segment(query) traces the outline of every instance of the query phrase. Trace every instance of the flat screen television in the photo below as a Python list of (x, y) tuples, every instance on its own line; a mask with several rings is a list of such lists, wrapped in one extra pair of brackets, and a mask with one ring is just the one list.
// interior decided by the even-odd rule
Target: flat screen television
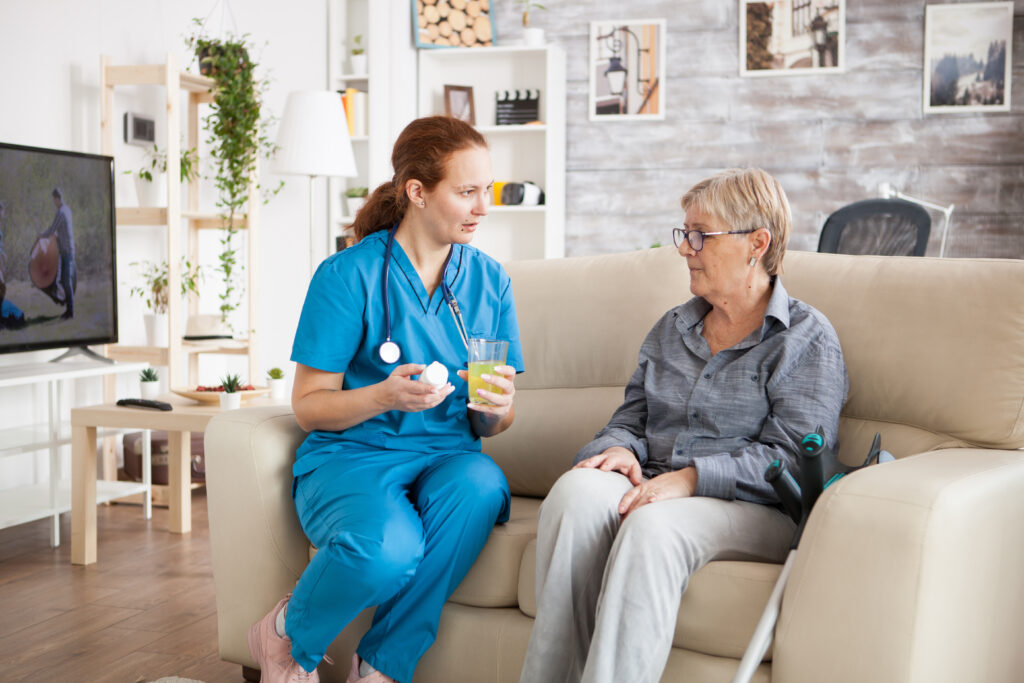
[(114, 174), (112, 157), (0, 143), (0, 353), (113, 343), (118, 341), (115, 241)]

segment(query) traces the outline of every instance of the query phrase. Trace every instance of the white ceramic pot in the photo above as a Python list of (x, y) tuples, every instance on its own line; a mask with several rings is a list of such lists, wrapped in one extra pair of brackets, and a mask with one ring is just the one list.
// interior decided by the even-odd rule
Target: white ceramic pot
[(141, 398), (150, 400), (158, 398), (159, 392), (159, 380), (155, 381), (140, 381), (140, 390)]
[(539, 47), (544, 46), (545, 40), (544, 29), (528, 27), (523, 29), (524, 37), (524, 45), (531, 47)]
[(162, 173), (154, 173), (152, 182), (134, 176), (136, 195), (139, 207), (167, 207), (167, 188), (166, 175)]
[(365, 53), (358, 55), (349, 55), (349, 61), (352, 75), (363, 75), (367, 74), (367, 57)]
[(168, 346), (168, 318), (167, 314), (156, 314), (148, 313), (144, 315), (144, 319), (147, 341), (147, 345), (151, 346), (164, 347)]
[(232, 410), (239, 409), (241, 404), (241, 394), (237, 392), (222, 392), (219, 397), (220, 401), (221, 410)]
[(287, 387), (285, 378), (276, 379), (268, 378), (268, 384), (270, 391), (270, 398), (274, 400), (285, 400)]
[(366, 197), (346, 197), (346, 202), (348, 209), (348, 217), (354, 218), (359, 210), (366, 202)]

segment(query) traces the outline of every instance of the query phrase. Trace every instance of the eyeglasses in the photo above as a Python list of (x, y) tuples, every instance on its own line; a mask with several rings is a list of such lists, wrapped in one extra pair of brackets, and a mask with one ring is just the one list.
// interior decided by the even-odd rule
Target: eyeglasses
[(703, 232), (695, 230), (687, 230), (683, 228), (673, 228), (673, 241), (677, 249), (681, 246), (684, 239), (695, 252), (699, 252), (704, 248), (704, 238), (722, 235), (737, 234), (748, 234), (756, 231), (756, 229), (712, 232)]

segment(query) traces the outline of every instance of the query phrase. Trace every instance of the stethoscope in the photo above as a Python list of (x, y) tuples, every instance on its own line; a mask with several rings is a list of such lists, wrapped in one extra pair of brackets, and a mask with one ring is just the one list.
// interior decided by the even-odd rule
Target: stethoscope
[[(390, 228), (387, 240), (385, 258), (382, 273), (382, 289), (385, 320), (385, 341), (380, 345), (378, 353), (382, 361), (386, 364), (395, 364), (401, 356), (401, 350), (398, 344), (391, 339), (392, 330), (389, 301), (389, 272), (392, 250), (397, 226)], [(461, 339), (468, 351), (468, 336), (463, 318), (457, 300), (446, 281), (445, 276), (454, 251), (454, 247), (450, 248), (442, 269), (441, 288), (443, 297), (453, 315)]]

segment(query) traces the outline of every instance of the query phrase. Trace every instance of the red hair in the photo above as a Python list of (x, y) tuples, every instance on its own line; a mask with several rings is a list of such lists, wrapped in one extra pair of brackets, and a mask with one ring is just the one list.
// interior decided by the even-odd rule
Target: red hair
[(487, 148), (486, 140), (473, 126), (460, 120), (446, 116), (431, 116), (413, 120), (402, 132), (395, 143), (392, 155), (393, 179), (378, 186), (369, 197), (367, 202), (357, 213), (353, 227), (356, 238), (360, 240), (376, 231), (389, 228), (404, 217), (409, 201), (405, 191), (405, 184), (412, 179), (418, 180), (428, 192), (444, 179), (446, 163), (455, 152), (474, 147)]

